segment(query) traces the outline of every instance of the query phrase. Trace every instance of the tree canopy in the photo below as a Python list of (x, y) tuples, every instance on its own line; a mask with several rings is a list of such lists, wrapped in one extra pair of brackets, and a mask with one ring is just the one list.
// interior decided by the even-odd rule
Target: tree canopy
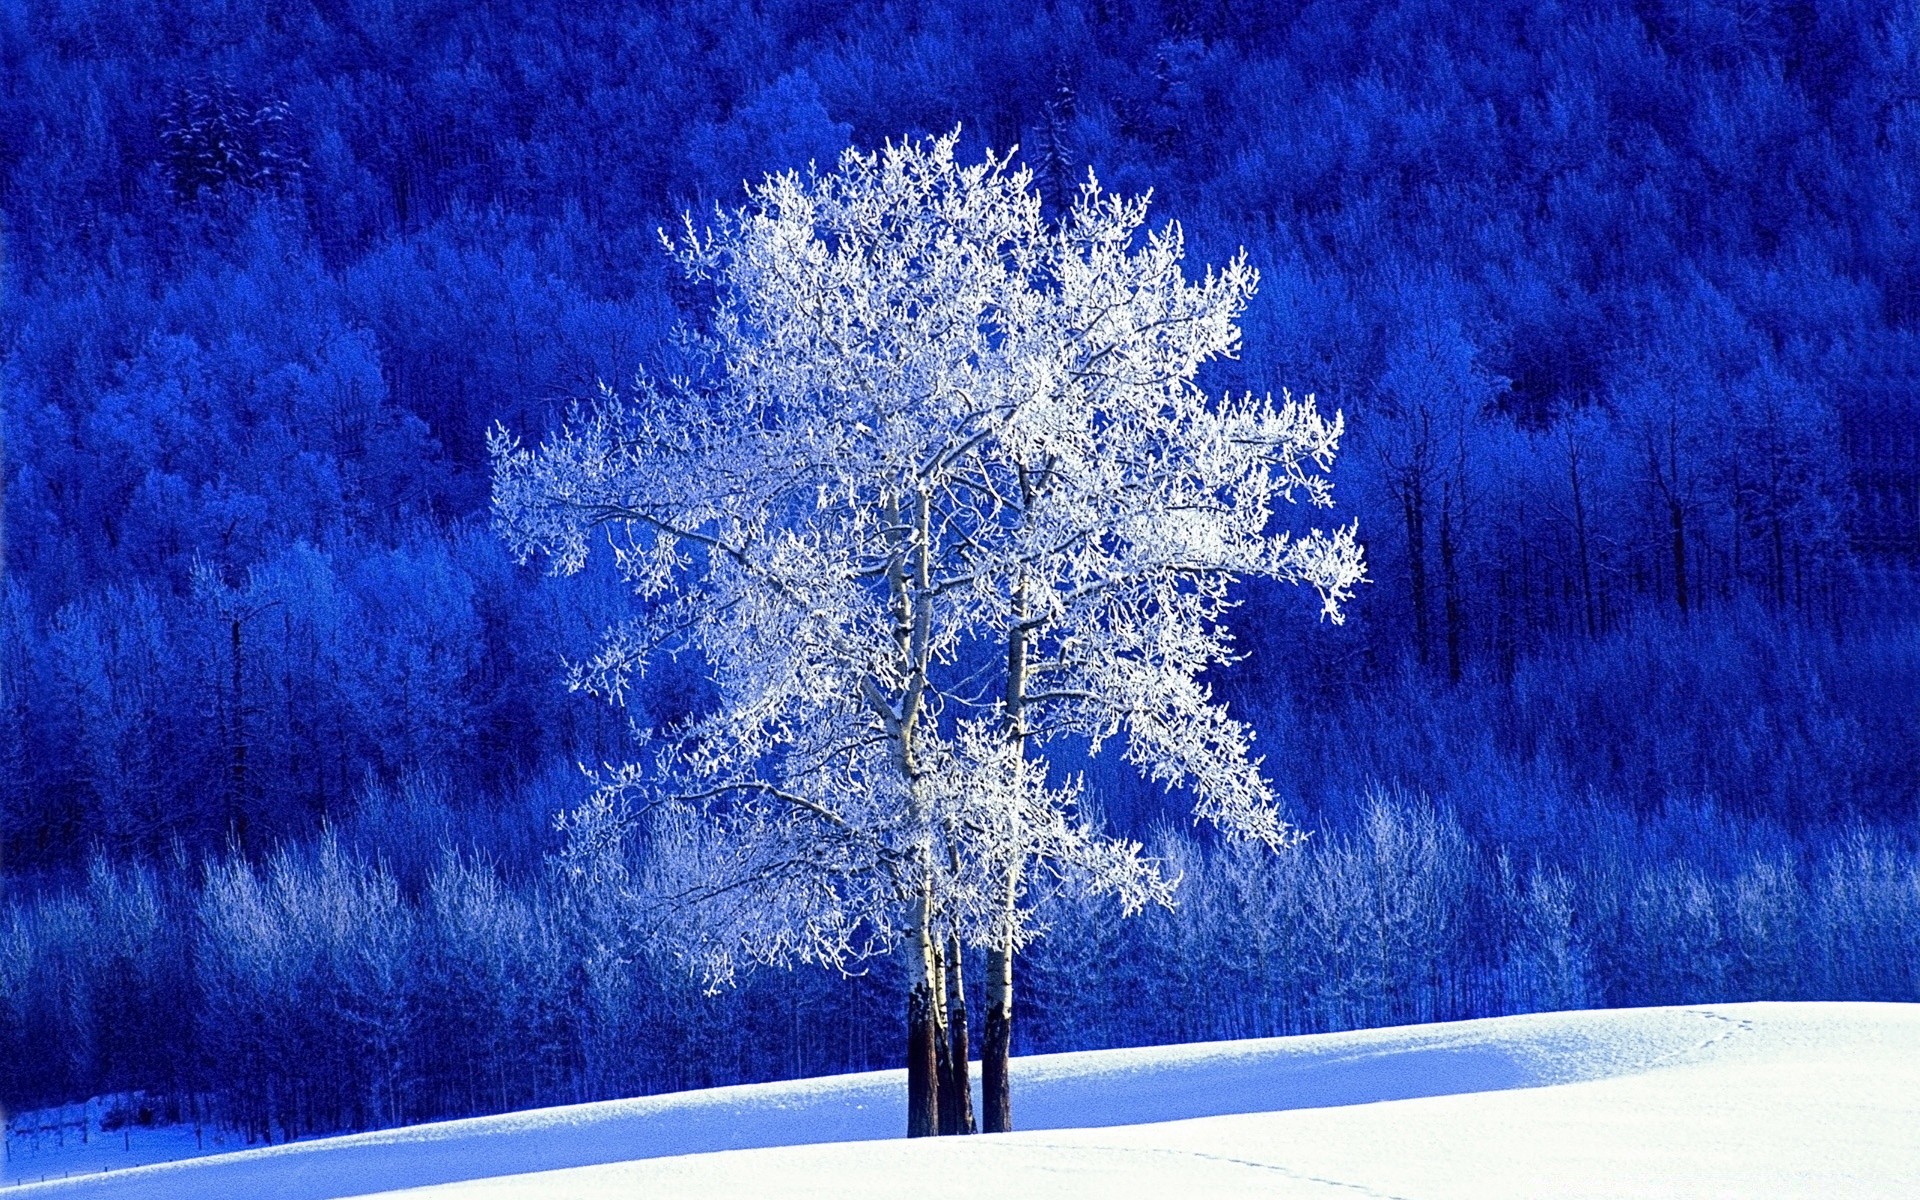
[(695, 856), (716, 876), (685, 890), (725, 899), (692, 926), (707, 971), (729, 972), (732, 957), (845, 961), (863, 944), (911, 946), (928, 1012), (938, 1007), (942, 932), (1009, 954), (1030, 935), (1019, 904), (1030, 862), (1133, 908), (1168, 894), (1155, 866), (1076, 815), (1077, 783), (1050, 780), (1043, 748), (1070, 735), (1094, 753), (1117, 734), (1141, 773), (1193, 792), (1198, 813), (1233, 834), (1281, 847), (1289, 838), (1241, 724), (1209, 696), (1200, 675), (1230, 659), (1230, 584), (1254, 576), (1314, 585), (1334, 620), (1364, 573), (1353, 526), (1299, 536), (1270, 530), (1278, 498), (1332, 505), (1327, 478), (1342, 428), (1305, 402), (1210, 398), (1194, 381), (1201, 364), (1238, 349), (1238, 319), (1258, 281), (1242, 258), (1189, 282), (1177, 225), (1146, 233), (1146, 203), (1108, 197), (1091, 178), (1061, 221), (1047, 220), (1029, 174), (1000, 156), (961, 166), (953, 134), (842, 155), (834, 172), (769, 176), (742, 207), (669, 243), (690, 283), (713, 289), (711, 314), (682, 340), (689, 373), (607, 401), (533, 451), (501, 432), (494, 437), (496, 523), (520, 555), (543, 552), (562, 573), (582, 568), (593, 532), (611, 529), (617, 563), (643, 605), (574, 676), (579, 687), (618, 700), (655, 656), (693, 651), (712, 674), (711, 710), (674, 731), (651, 775), (628, 767), (579, 819), (619, 819), (615, 796), (651, 788), (643, 806), (696, 803), (719, 843), (681, 822), (653, 851)]

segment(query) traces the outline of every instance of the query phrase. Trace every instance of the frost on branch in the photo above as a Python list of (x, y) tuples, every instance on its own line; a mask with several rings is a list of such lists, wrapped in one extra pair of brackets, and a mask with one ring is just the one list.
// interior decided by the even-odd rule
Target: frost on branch
[[(937, 801), (955, 857), (951, 860), (941, 910), (947, 923), (971, 943), (1008, 951), (1017, 950), (1041, 931), (1033, 926), (1026, 893), (1035, 885), (1065, 887), (1087, 894), (1113, 896), (1126, 916), (1152, 904), (1171, 906), (1175, 881), (1167, 878), (1156, 861), (1142, 857), (1140, 842), (1108, 836), (1081, 818), (1079, 805), (1084, 783), (1077, 775), (1054, 787), (1047, 783), (1045, 764), (1021, 753), (1020, 743), (1007, 737), (997, 721), (963, 721), (936, 777)], [(1033, 878), (1026, 863), (1039, 864), (1045, 878)]]
[(1353, 525), (1296, 534), (1275, 527), (1278, 501), (1325, 509), (1343, 423), (1306, 399), (1209, 396), (1195, 381), (1204, 363), (1238, 353), (1239, 319), (1258, 282), (1243, 256), (1191, 280), (1178, 224), (1148, 229), (1146, 200), (1109, 197), (1091, 178), (1061, 222), (1045, 220), (1030, 177), (1001, 156), (959, 164), (953, 135), (844, 154), (832, 172), (767, 177), (745, 207), (663, 239), (681, 270), (716, 296), (708, 321), (681, 340), (694, 367), (686, 378), (639, 378), (534, 449), (497, 430), (492, 441), (495, 524), (517, 553), (572, 573), (603, 543), (636, 594), (636, 610), (572, 676), (575, 686), (619, 702), (660, 654), (697, 656), (719, 700), (709, 713), (664, 734), (659, 755), (608, 784), (631, 801), (646, 866), (624, 884), (681, 919), (677, 936), (710, 982), (726, 980), (736, 962), (845, 961), (892, 944), (927, 958), (941, 929), (1008, 951), (1030, 935), (1022, 899), (1037, 880), (1115, 894), (1124, 910), (1170, 901), (1171, 885), (1133, 843), (1107, 838), (1078, 816), (1079, 782), (1061, 782), (1047, 757), (1067, 737), (1098, 748), (1115, 739), (1143, 773), (1193, 794), (1196, 814), (1232, 834), (1280, 848), (1292, 842), (1243, 727), (1199, 680), (1233, 655), (1227, 624), (1235, 581), (1263, 576), (1313, 587), (1336, 623), (1365, 569)]

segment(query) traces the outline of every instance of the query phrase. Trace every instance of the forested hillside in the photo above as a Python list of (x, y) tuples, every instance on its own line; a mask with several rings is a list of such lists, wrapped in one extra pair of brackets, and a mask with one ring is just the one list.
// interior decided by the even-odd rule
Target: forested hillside
[(765, 974), (709, 999), (672, 962), (612, 946), (554, 871), (552, 816), (587, 790), (574, 764), (610, 762), (697, 702), (697, 677), (656, 678), (623, 713), (565, 691), (562, 668), (629, 606), (611, 571), (558, 580), (514, 563), (488, 525), (487, 431), (497, 422), (534, 441), (578, 401), (659, 361), (672, 327), (704, 306), (671, 272), (656, 231), (742, 196), (741, 179), (959, 125), (967, 154), (1016, 145), (1056, 213), (1088, 171), (1186, 229), (1191, 265), (1246, 255), (1261, 274), (1239, 359), (1204, 377), (1210, 389), (1310, 393), (1347, 416), (1335, 515), (1358, 520), (1372, 575), (1338, 630), (1289, 593), (1249, 586), (1234, 628), (1247, 657), (1214, 682), (1259, 738), (1308, 846), (1270, 860), (1194, 832), (1124, 763), (1095, 759), (1087, 779), (1108, 820), (1185, 870), (1182, 906), (1131, 922), (1066, 906), (1032, 959), (1027, 1049), (1286, 1031), (1552, 1007), (1784, 997), (1920, 997), (1920, 168), (1920, 10), (1911, 3), (1249, 4), (1191, 2), (569, 4), (19, 0), (0, 11), (5, 580), (0, 601), (0, 828), (9, 915), (0, 928), (0, 1103), (35, 1104), (141, 1087), (266, 1137), (710, 1082), (891, 1064), (896, 1015), (873, 980)]

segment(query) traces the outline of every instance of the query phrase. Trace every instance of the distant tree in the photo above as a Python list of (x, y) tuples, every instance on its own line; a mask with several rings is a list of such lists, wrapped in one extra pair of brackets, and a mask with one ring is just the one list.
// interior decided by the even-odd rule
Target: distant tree
[[(1401, 323), (1387, 345), (1367, 437), (1376, 457), (1382, 504), (1394, 510), (1404, 533), (1405, 574), (1416, 659), (1424, 666), (1433, 658), (1437, 607), (1450, 678), (1460, 678), (1466, 617), (1461, 564), (1474, 493), (1470, 446), (1486, 446), (1485, 416), (1507, 382), (1484, 370), (1457, 314), (1465, 304), (1464, 289), (1453, 279), (1403, 283), (1393, 303)], [(1436, 550), (1441, 572), (1437, 587), (1429, 569)]]
[(1230, 654), (1222, 618), (1232, 578), (1256, 573), (1316, 585), (1332, 616), (1363, 573), (1352, 528), (1299, 538), (1266, 533), (1275, 494), (1331, 503), (1325, 478), (1341, 430), (1306, 403), (1208, 399), (1192, 382), (1200, 364), (1237, 348), (1237, 319), (1256, 280), (1242, 259), (1189, 284), (1177, 226), (1137, 241), (1146, 204), (1108, 199), (1091, 182), (1063, 225), (1044, 222), (1030, 176), (997, 158), (963, 168), (952, 136), (843, 156), (835, 174), (769, 178), (745, 208), (671, 244), (684, 270), (718, 295), (707, 332), (687, 339), (700, 372), (600, 406), (533, 452), (495, 435), (495, 517), (512, 546), (571, 572), (585, 563), (589, 533), (603, 526), (646, 609), (575, 673), (576, 686), (618, 699), (654, 655), (691, 649), (713, 672), (717, 706), (673, 732), (654, 772), (623, 767), (573, 820), (577, 845), (602, 848), (636, 793), (654, 816), (656, 872), (638, 890), (702, 900), (693, 936), (714, 979), (729, 976), (735, 959), (843, 961), (883, 944), (901, 945), (908, 985), (909, 1134), (938, 1131), (940, 1083), (966, 1096), (965, 1063), (946, 1048), (942, 929), (988, 946), (987, 1130), (1006, 1128), (1012, 953), (1031, 933), (1019, 904), (1033, 864), (1132, 909), (1169, 893), (1137, 844), (1107, 838), (1077, 814), (1075, 784), (1052, 784), (1037, 746), (1071, 733), (1098, 744), (1124, 731), (1129, 761), (1159, 780), (1192, 786), (1200, 816), (1273, 846), (1290, 840), (1238, 723), (1212, 702), (1197, 676)]
[(224, 713), (227, 737), (228, 794), (226, 828), (232, 845), (244, 850), (248, 843), (252, 790), (248, 777), (249, 718), (257, 715), (257, 707), (246, 691), (246, 629), (251, 621), (281, 604), (277, 599), (255, 599), (246, 594), (253, 589), (229, 586), (214, 566), (201, 560), (194, 565), (193, 582), (195, 597), (219, 625), (227, 653), (228, 674), (218, 708)]
[(1753, 571), (1776, 607), (1805, 603), (1809, 587), (1837, 572), (1835, 559), (1845, 553), (1839, 518), (1845, 479), (1834, 463), (1830, 448), (1840, 441), (1838, 423), (1825, 398), (1776, 373), (1760, 373), (1732, 388), (1729, 421), (1732, 445), (1723, 452), (1718, 481), (1729, 494), (1733, 571), (1739, 573), (1743, 554), (1759, 569)]
[(1056, 70), (1053, 91), (1044, 104), (1044, 119), (1037, 142), (1038, 170), (1045, 200), (1062, 211), (1071, 204), (1077, 189), (1075, 170), (1076, 153), (1071, 128), (1076, 113), (1077, 97), (1067, 72), (1061, 68)]

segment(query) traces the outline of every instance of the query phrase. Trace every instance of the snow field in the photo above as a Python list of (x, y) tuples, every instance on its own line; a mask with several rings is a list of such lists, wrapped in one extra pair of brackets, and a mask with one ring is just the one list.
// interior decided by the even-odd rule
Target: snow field
[(641, 1195), (894, 1196), (909, 1177), (916, 1195), (1178, 1196), (1625, 1197), (1920, 1196), (1920, 1005), (1769, 1003), (1546, 1014), (1281, 1039), (1038, 1056), (1015, 1061), (1015, 1135), (907, 1141), (896, 1136), (904, 1123), (900, 1071), (755, 1085), (511, 1114), (255, 1150), (16, 1189), (20, 1197), (333, 1197), (390, 1192), (417, 1200), (590, 1200)]
[(243, 1149), (246, 1144), (239, 1134), (204, 1127), (197, 1132), (191, 1124), (134, 1125), (112, 1130), (101, 1130), (95, 1112), (88, 1112), (89, 1128), (84, 1141), (79, 1126), (83, 1106), (75, 1105), (30, 1115), (32, 1119), (10, 1121), (0, 1171), (0, 1187), (165, 1162)]

